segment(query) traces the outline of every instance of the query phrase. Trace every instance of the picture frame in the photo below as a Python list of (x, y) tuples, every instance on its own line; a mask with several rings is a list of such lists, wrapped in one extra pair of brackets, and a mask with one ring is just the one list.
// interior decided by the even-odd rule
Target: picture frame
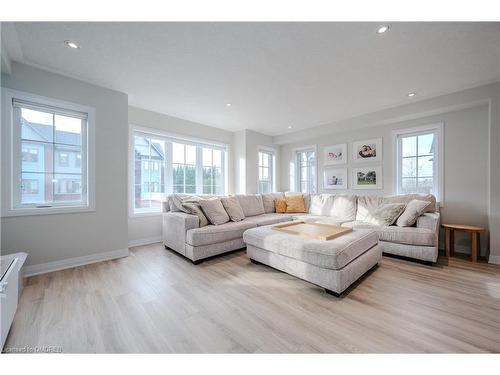
[(371, 166), (367, 167), (353, 168), (352, 171), (352, 189), (383, 189), (383, 175), (382, 166)]
[(373, 139), (364, 140), (360, 141), (356, 141), (352, 143), (352, 154), (354, 162), (382, 162), (382, 155), (383, 142), (382, 138), (375, 138)]
[(342, 190), (348, 188), (348, 181), (347, 168), (333, 169), (335, 168), (325, 168), (323, 171), (323, 190)]
[(348, 155), (347, 154), (347, 143), (339, 144), (329, 146), (325, 146), (323, 150), (324, 164), (325, 166), (329, 165), (333, 165), (346, 164)]

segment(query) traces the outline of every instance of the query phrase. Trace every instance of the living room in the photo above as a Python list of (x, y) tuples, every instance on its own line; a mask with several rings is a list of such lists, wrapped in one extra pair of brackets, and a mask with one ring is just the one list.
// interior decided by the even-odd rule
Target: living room
[(460, 18), (460, 22), (399, 21), (261, 22), (92, 22), (70, 22), (70, 18), (31, 18), (29, 23), (18, 16), (1, 22), (1, 163), (2, 353), (498, 353), (500, 349), (500, 132), (500, 21), (474, 22)]

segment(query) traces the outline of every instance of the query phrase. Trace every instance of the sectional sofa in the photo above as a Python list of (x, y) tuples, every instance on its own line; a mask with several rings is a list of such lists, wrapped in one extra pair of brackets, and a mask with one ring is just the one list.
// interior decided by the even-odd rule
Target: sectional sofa
[[(242, 233), (251, 228), (294, 220), (312, 221), (373, 230), (377, 233), (383, 253), (402, 256), (430, 263), (437, 261), (440, 217), (435, 197), (431, 195), (422, 195), (412, 194), (384, 197), (347, 194), (336, 195), (332, 194), (304, 194), (306, 213), (275, 213), (274, 199), (291, 193), (269, 193), (271, 194), (236, 195), (245, 216), (243, 221), (199, 227), (199, 217), (182, 211), (173, 203), (173, 196), (169, 196), (168, 200), (164, 203), (163, 224), (163, 241), (164, 245), (190, 259), (196, 264), (207, 258), (245, 247)], [(369, 212), (388, 203), (407, 203), (414, 199), (430, 201), (424, 213), (418, 217), (414, 226), (408, 227), (371, 225), (365, 221)], [(176, 195), (176, 199), (185, 199), (185, 195)]]

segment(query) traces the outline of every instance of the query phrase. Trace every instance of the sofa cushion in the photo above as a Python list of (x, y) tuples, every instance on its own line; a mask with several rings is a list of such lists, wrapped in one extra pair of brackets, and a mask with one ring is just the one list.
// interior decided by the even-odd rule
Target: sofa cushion
[(280, 192), (276, 193), (266, 193), (262, 194), (262, 197), (264, 209), (265, 213), (272, 213), (276, 212), (275, 205), (275, 199), (278, 198), (283, 198), (284, 194)]
[(371, 224), (383, 226), (389, 226), (393, 224), (402, 213), (405, 209), (406, 205), (402, 203), (394, 203), (390, 204), (384, 204), (376, 209), (369, 212), (366, 218), (366, 221)]
[(272, 213), (268, 214), (259, 215), (251, 217), (245, 219), (245, 221), (253, 222), (258, 226), (268, 225), (273, 224), (284, 222), (291, 221), (292, 219), (291, 215), (284, 215), (276, 213)]
[(237, 198), (242, 208), (243, 212), (246, 217), (249, 217), (264, 214), (265, 212), (262, 197), (259, 193), (254, 195), (236, 195)]
[(423, 228), (409, 227), (387, 226), (383, 227), (374, 225), (361, 221), (345, 222), (341, 225), (344, 226), (359, 229), (371, 229), (375, 231), (381, 241), (412, 245), (425, 246), (435, 246), (435, 232), (431, 230)]
[(324, 268), (331, 269), (339, 269), (343, 267), (378, 243), (377, 234), (371, 230), (361, 229), (348, 233), (337, 238), (333, 241), (328, 241), (316, 240), (288, 234), (274, 230), (269, 226), (265, 226), (245, 231), (243, 238), (246, 243), (253, 246)]
[(396, 222), (396, 226), (405, 227), (413, 226), (416, 222), (419, 216), (423, 214), (429, 205), (431, 205), (431, 202), (420, 200), (412, 200), (406, 205), (405, 209)]
[(221, 201), (224, 208), (232, 221), (236, 222), (245, 219), (245, 216), (241, 206), (238, 199), (235, 197), (227, 197), (225, 198), (221, 198)]
[(305, 213), (307, 214), (292, 214), (293, 220), (298, 220), (306, 222), (315, 222), (321, 220), (329, 219), (329, 217), (325, 215), (315, 215), (309, 214)]
[(202, 199), (198, 201), (204, 213), (210, 222), (215, 225), (220, 225), (228, 222), (230, 219), (219, 198), (214, 198), (210, 199)]
[(228, 222), (224, 224), (215, 226), (216, 225), (209, 225), (201, 228), (191, 229), (186, 232), (186, 241), (189, 245), (196, 246), (201, 246), (213, 244), (237, 239), (242, 237), (244, 232), (248, 229), (258, 226), (253, 222), (244, 220), (239, 222)]
[(355, 220), (357, 208), (357, 196), (350, 194), (341, 194), (337, 195), (331, 194), (317, 194), (311, 196), (311, 200), (309, 213), (316, 215), (324, 215), (333, 217), (340, 221), (350, 221)]
[(407, 204), (413, 200), (420, 200), (430, 202), (430, 205), (424, 211), (429, 213), (436, 212), (438, 208), (435, 196), (431, 194), (424, 195), (422, 194), (405, 194), (403, 195), (399, 195), (384, 197), (381, 203), (403, 203)]
[(186, 210), (185, 212), (189, 214), (197, 216), (199, 219), (199, 227), (203, 227), (207, 225), (209, 225), (209, 221), (205, 215), (201, 207), (199, 202), (187, 202), (182, 204), (182, 207)]
[(305, 205), (305, 200), (303, 195), (301, 194), (290, 194), (286, 196), (285, 195), (286, 207), (287, 205), (286, 212), (289, 213), (306, 213), (307, 211)]

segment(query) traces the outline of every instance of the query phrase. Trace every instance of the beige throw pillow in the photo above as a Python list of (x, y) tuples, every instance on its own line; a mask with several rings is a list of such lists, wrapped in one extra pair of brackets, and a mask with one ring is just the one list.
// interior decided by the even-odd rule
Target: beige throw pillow
[(415, 200), (411, 200), (406, 206), (405, 210), (399, 217), (396, 222), (396, 226), (405, 227), (413, 226), (416, 222), (418, 217), (422, 215), (426, 210), (429, 205), (431, 205), (431, 201)]
[(393, 224), (402, 213), (404, 211), (406, 204), (396, 204), (385, 204), (376, 209), (369, 212), (366, 217), (365, 221), (371, 224), (382, 226), (389, 226)]
[(183, 203), (182, 206), (185, 211), (189, 214), (198, 216), (199, 220), (199, 227), (203, 227), (208, 225), (210, 223), (209, 222), (207, 218), (203, 212), (199, 203), (200, 202), (190, 202), (186, 203)]
[(250, 194), (248, 195), (236, 195), (236, 199), (237, 198), (241, 206), (245, 216), (246, 217), (261, 215), (265, 213), (262, 197), (260, 194)]
[(218, 225), (226, 223), (230, 220), (228, 215), (224, 208), (220, 199), (218, 197), (213, 199), (200, 199), (199, 203), (206, 217), (207, 217), (211, 224)]
[(287, 204), (286, 213), (306, 213), (305, 202), (304, 197), (301, 193), (296, 195), (289, 195), (285, 196), (286, 206)]
[(245, 216), (241, 206), (238, 199), (235, 197), (229, 197), (227, 198), (221, 198), (221, 201), (223, 206), (230, 218), (232, 222), (237, 222), (242, 220), (245, 219)]

